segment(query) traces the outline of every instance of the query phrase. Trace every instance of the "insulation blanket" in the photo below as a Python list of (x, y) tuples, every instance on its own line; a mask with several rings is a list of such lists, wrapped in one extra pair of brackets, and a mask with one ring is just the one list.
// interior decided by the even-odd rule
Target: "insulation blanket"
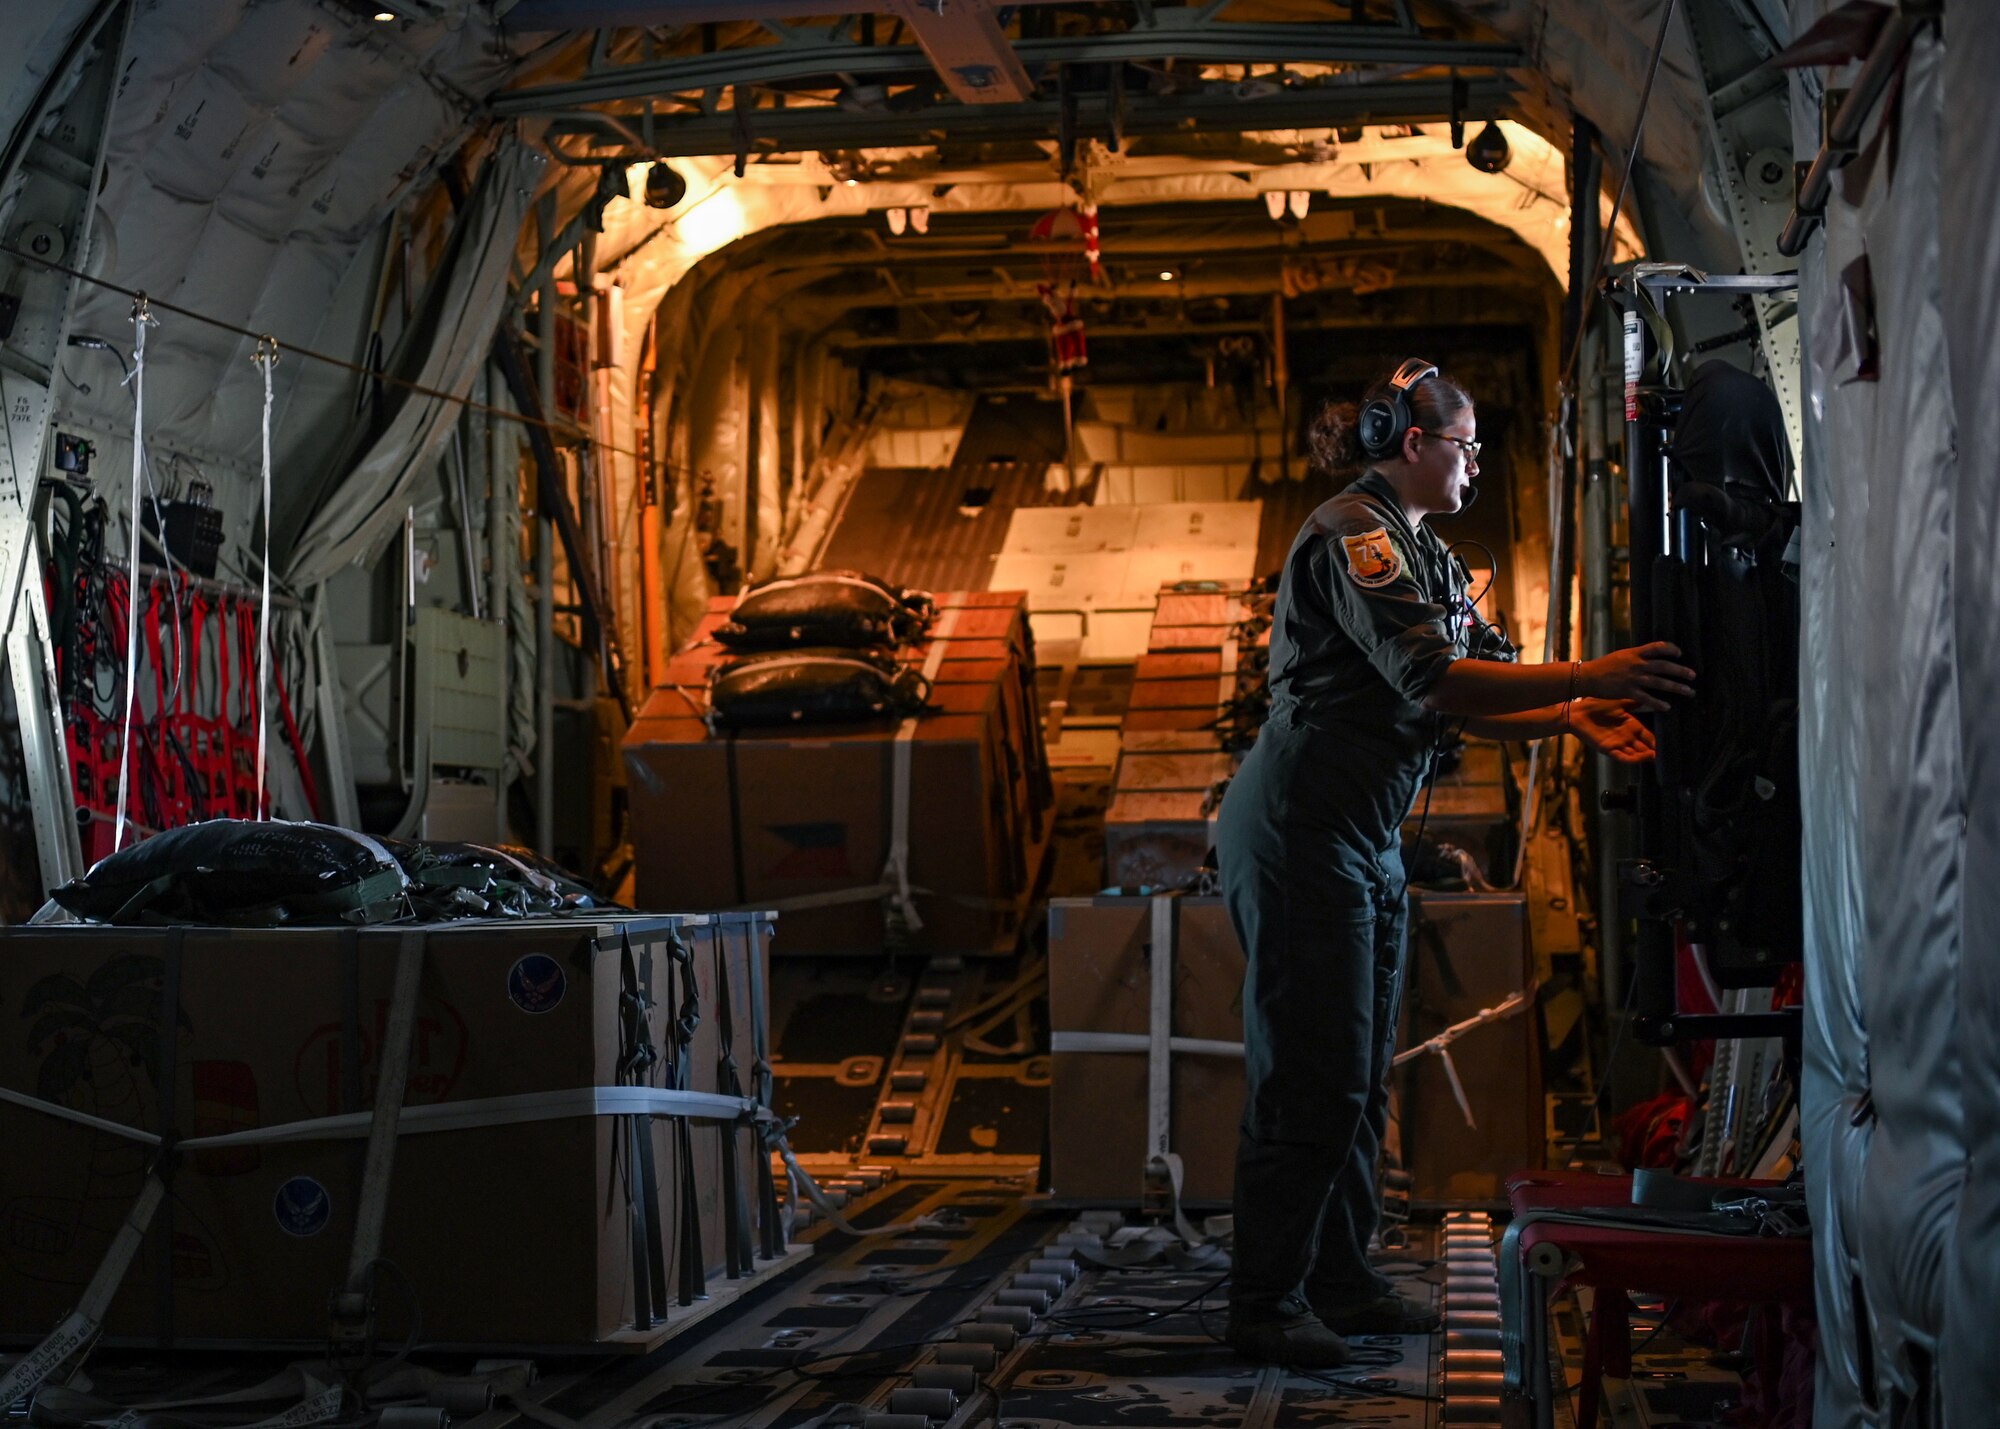
[[(1949, 215), (1995, 197), (1994, 41), (1983, 10), (1948, 4), (1944, 33), (1984, 55), (1948, 54), (1936, 29), (1918, 35), (1903, 76), (1863, 135), (1861, 153), (1837, 177), (1825, 224), (1800, 263), (1808, 364), (1803, 546), (1802, 739), (1808, 980), (1802, 1129), (1813, 1202), (1822, 1344), (1817, 1423), (1902, 1423), (1942, 1387), (1942, 1422), (1987, 1423), (2000, 1386), (1990, 1334), (1996, 1282), (1994, 1175), (1967, 1152), (1994, 1139), (1996, 926), (2000, 896), (1993, 870), (2000, 826), (1978, 787), (1994, 781), (1995, 487), (1995, 240), (1986, 225), (1959, 226)], [(1801, 5), (1797, 29), (1822, 7)]]

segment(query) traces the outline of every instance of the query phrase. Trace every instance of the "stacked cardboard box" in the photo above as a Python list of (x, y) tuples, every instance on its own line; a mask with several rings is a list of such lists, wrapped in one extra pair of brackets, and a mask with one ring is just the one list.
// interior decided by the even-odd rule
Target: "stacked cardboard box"
[[(1216, 789), (1233, 774), (1239, 758), (1226, 750), (1218, 722), (1225, 706), (1238, 695), (1245, 623), (1252, 614), (1244, 582), (1196, 592), (1164, 588), (1159, 596), (1146, 652), (1137, 662), (1131, 701), (1122, 727), (1120, 758), (1105, 824), (1106, 885), (1116, 887), (1182, 887), (1193, 881), (1210, 845)], [(1268, 631), (1251, 637), (1252, 650), (1268, 644)]]
[[(0, 929), (0, 1086), (112, 1122), (188, 1138), (268, 1128), (372, 1109), (402, 930), (31, 927)], [(723, 1164), (727, 1141), (716, 1120), (691, 1122), (692, 1176), (676, 1171), (677, 1125), (665, 1116), (649, 1122), (656, 1174), (649, 1202), (671, 1248), (693, 1203), (707, 1299), (681, 1306), (674, 1261), (658, 1323), (636, 1328), (628, 1122), (571, 1108), (556, 1116), (422, 1132), (406, 1120), (391, 1172), (380, 1294), (383, 1336), (401, 1337), (418, 1314), (426, 1343), (500, 1347), (643, 1347), (695, 1320), (780, 1264), (764, 1260), (728, 1281)], [(727, 976), (731, 1056), (745, 1078), (767, 1053), (763, 985), (770, 920), (591, 916), (522, 922), (444, 924), (427, 928), (404, 1112), (494, 1098), (579, 1094), (621, 1082), (621, 981), (629, 945), (636, 980), (651, 985), (645, 1036), (662, 1055), (642, 1080), (665, 1087), (677, 1019), (688, 1010), (683, 970), (694, 978), (698, 1019), (687, 1055), (692, 1091), (720, 1088), (723, 977)], [(344, 1283), (360, 1190), (363, 1142), (351, 1136), (190, 1150), (105, 1322), (111, 1338), (177, 1342), (325, 1344), (329, 1293)], [(0, 1336), (35, 1341), (74, 1307), (137, 1196), (154, 1152), (145, 1143), (0, 1101)], [(769, 1209), (758, 1192), (762, 1139), (746, 1125), (734, 1137), (733, 1165), (754, 1219)], [(775, 1224), (752, 1221), (752, 1245), (779, 1246)], [(693, 962), (674, 960), (676, 926)]]
[[(1064, 1201), (1138, 1203), (1146, 1184), (1150, 1013), (1155, 952), (1152, 898), (1053, 899), (1049, 918), (1052, 1057), (1049, 1182), (1052, 1194)], [(1543, 1111), (1537, 1015), (1531, 1004), (1465, 1032), (1449, 1045), (1475, 1122), (1469, 1127), (1437, 1055), (1414, 1057), (1394, 1074), (1402, 1155), (1420, 1202), (1492, 1201), (1508, 1173), (1541, 1164)], [(1228, 1201), (1244, 1090), (1241, 1048), (1244, 955), (1220, 899), (1176, 896), (1171, 1037), (1195, 1041), (1170, 1055), (1170, 1143), (1185, 1165), (1184, 1198), (1195, 1203)], [(1524, 898), (1517, 894), (1469, 895), (1414, 891), (1411, 896), (1410, 941), (1400, 1046), (1409, 1049), (1529, 986)]]
[(1507, 765), (1502, 745), (1470, 740), (1463, 745), (1453, 766), (1440, 771), (1427, 795), (1420, 792), (1409, 828), (1421, 819), (1427, 840), (1454, 845), (1471, 854), (1489, 880), (1509, 882), (1517, 829), (1509, 798)]
[[(1145, 655), (1137, 663), (1131, 701), (1121, 730), (1120, 759), (1105, 825), (1106, 885), (1119, 888), (1184, 887), (1192, 883), (1211, 845), (1221, 789), (1242, 759), (1225, 748), (1227, 706), (1263, 672), (1252, 652), (1269, 650), (1269, 625), (1259, 619), (1246, 584), (1237, 583), (1195, 593), (1169, 586), (1161, 591)], [(1469, 740), (1416, 807), (1405, 827), (1413, 831), (1421, 819), (1427, 838), (1456, 845), (1471, 853), (1488, 879), (1511, 869), (1514, 829), (1502, 748), (1490, 743)]]
[(1023, 597), (1014, 591), (939, 594), (939, 616), (928, 640), (900, 651), (900, 659), (935, 671), (929, 711), (905, 725), (900, 721), (716, 732), (702, 718), (709, 670), (729, 653), (709, 637), (735, 603), (719, 599), (642, 710), (625, 740), (639, 900), (656, 906), (776, 908), (784, 919), (786, 952), (876, 954), (884, 947), (884, 898), (859, 891), (879, 887), (889, 857), (895, 817), (895, 761), (899, 738), (909, 743), (908, 874), (922, 926), (908, 941), (915, 951), (966, 954), (1008, 953), (1016, 946), (1046, 853), (1053, 822), (1053, 794), (1035, 699), (1033, 654)]

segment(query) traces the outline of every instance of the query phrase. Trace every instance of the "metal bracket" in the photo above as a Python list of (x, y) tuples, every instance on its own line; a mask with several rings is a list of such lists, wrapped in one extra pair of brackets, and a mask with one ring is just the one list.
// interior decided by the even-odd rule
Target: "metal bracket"
[[(83, 872), (68, 752), (58, 713), (58, 689), (41, 569), (38, 488), (52, 405), (50, 383), (67, 343), (77, 281), (60, 271), (17, 258), (0, 264), (0, 284), (19, 304), (0, 354), (0, 413), (9, 439), (0, 445), (0, 630), (12, 679), (45, 891)], [(78, 26), (62, 62), (53, 68), (0, 162), (0, 212), (0, 230), (11, 236), (29, 230), (78, 264), (88, 256), (118, 71), (134, 6), (105, 0)]]
[[(1792, 144), (1788, 86), (1769, 83), (1766, 65), (1773, 55), (1757, 28), (1744, 25), (1728, 0), (1686, 0), (1686, 18), (1707, 101), (1703, 109), (1710, 150), (1709, 173), (1720, 186), (1746, 276), (1774, 274), (1790, 266), (1779, 241), (1790, 209)], [(1784, 416), (1796, 468), (1803, 463), (1803, 404), (1797, 304), (1768, 291), (1749, 289), (1761, 345)]]

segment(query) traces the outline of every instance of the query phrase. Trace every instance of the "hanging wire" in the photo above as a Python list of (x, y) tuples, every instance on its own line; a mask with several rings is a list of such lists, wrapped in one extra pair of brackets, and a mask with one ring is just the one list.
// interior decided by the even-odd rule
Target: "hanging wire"
[[(1622, 211), (1645, 126), (1654, 85), (1678, 0), (1667, 0), (1662, 16), (1660, 28), (1651, 52), (1631, 141), (1628, 147), (1610, 222), (1601, 239), (1595, 269), (1584, 290), (1585, 301), (1595, 291), (1607, 268), (1615, 237), (1617, 223)], [(1568, 391), (1582, 347), (1582, 324), (1577, 331), (1571, 335), (1570, 349), (1557, 384), (1559, 390)]]
[(271, 681), (271, 590), (270, 547), (272, 500), (272, 447), (273, 371), (280, 357), (277, 341), (268, 335), (259, 338), (252, 359), (261, 371), (263, 388), (261, 477), (262, 483), (263, 533), (257, 698), (256, 817), (260, 822), (267, 818), (266, 772), (267, 768), (268, 710)]
[(137, 682), (140, 573), (140, 553), (142, 522), (141, 503), (145, 483), (144, 410), (145, 329), (154, 322), (146, 295), (137, 293), (133, 302), (134, 352), (130, 378), (134, 387), (134, 446), (132, 462), (128, 564), (129, 613), (126, 624), (125, 695), (122, 731), (119, 749), (119, 773), (114, 832), (114, 853), (122, 848), (127, 825), (130, 777), (133, 761), (132, 731)]
[[(541, 428), (556, 436), (571, 440), (578, 435), (576, 429), (545, 418), (537, 419), (510, 408), (482, 402), (298, 344), (287, 343), (284, 350), (303, 359), (318, 362), (410, 393), (454, 404), (463, 409), (524, 426)], [(258, 343), (272, 340), (265, 334), (174, 303), (153, 298), (96, 275), (30, 253), (0, 241), (0, 253), (34, 266), (139, 302), (148, 302), (151, 308), (186, 318)], [(596, 449), (631, 458), (643, 471), (695, 476), (695, 469), (644, 455), (634, 448), (620, 446), (586, 433), (585, 440)]]

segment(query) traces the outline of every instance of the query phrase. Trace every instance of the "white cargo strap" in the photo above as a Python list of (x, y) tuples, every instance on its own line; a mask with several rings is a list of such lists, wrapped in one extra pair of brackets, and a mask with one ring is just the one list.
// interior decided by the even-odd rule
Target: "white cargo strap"
[(1188, 1222), (1182, 1206), (1184, 1167), (1181, 1159), (1172, 1149), (1171, 1093), (1173, 1040), (1172, 1031), (1178, 914), (1178, 895), (1162, 894), (1151, 899), (1151, 970), (1149, 1006), (1147, 1120), (1147, 1176), (1162, 1175), (1166, 1180), (1174, 1230), (1187, 1246), (1201, 1246), (1206, 1238)]
[(349, 1292), (365, 1293), (381, 1246), (399, 1128), (398, 1123), (407, 1089), (408, 1070), (427, 935), (422, 929), (410, 929), (400, 934), (391, 1001), (384, 1032), (375, 1106), (372, 1110), (346, 1283)]
[(775, 913), (800, 912), (877, 900), (901, 893), (931, 897), (960, 906), (983, 911), (1004, 911), (1016, 908), (1018, 900), (969, 895), (942, 893), (920, 884), (884, 881), (879, 883), (820, 893), (772, 899), (762, 899), (722, 911)]
[(94, 1342), (111, 1303), (128, 1270), (165, 1195), (165, 1183), (156, 1167), (147, 1177), (130, 1213), (115, 1235), (76, 1308), (48, 1337), (12, 1366), (0, 1382), (0, 1414), (41, 1386), (51, 1375)]
[[(765, 1123), (778, 1119), (753, 1099), (702, 1092), (614, 1085), (521, 1094), (402, 1108), (396, 1123), (400, 1135), (463, 1130), (572, 1118), (644, 1115), (731, 1121), (746, 1117)], [(374, 1123), (372, 1111), (316, 1118), (242, 1131), (180, 1140), (176, 1146), (185, 1151), (351, 1139), (368, 1136)], [(146, 1145), (160, 1145), (159, 1135), (1, 1087), (0, 1100)]]
[[(145, 484), (144, 411), (145, 329), (154, 323), (147, 298), (141, 293), (132, 306), (134, 341), (133, 365), (129, 378), (134, 390), (133, 449), (129, 526), (127, 639), (124, 669), (125, 694), (114, 830), (114, 853), (123, 847), (127, 824), (130, 774), (134, 759), (132, 732), (137, 682), (139, 628), (143, 614), (140, 558), (142, 535), (141, 494)], [(163, 525), (158, 535), (163, 547), (167, 535)]]
[[(1122, 1054), (1129, 1053), (1150, 1053), (1154, 1040), (1146, 1034), (1059, 1030), (1052, 1033), (1051, 1048), (1053, 1052)], [(1243, 1043), (1176, 1036), (1168, 1039), (1169, 1049), (1176, 1054), (1211, 1056), (1241, 1059), (1244, 1054)]]
[(772, 1143), (786, 1166), (792, 1195), (787, 1209), (788, 1221), (790, 1208), (797, 1205), (801, 1193), (810, 1201), (833, 1228), (847, 1235), (860, 1238), (870, 1238), (902, 1234), (912, 1230), (934, 1228), (947, 1224), (940, 1216), (927, 1214), (908, 1221), (871, 1228), (859, 1228), (849, 1221), (824, 1193), (810, 1173), (805, 1170), (783, 1137), (779, 1134)]
[(1477, 1130), (1477, 1125), (1469, 1099), (1450, 1051), (1451, 1044), (1474, 1029), (1513, 1015), (1532, 1005), (1538, 985), (1533, 985), (1511, 995), (1499, 1003), (1440, 1031), (1432, 1037), (1393, 1057), (1392, 1066), (1401, 1066), (1423, 1055), (1433, 1054), (1439, 1057), (1456, 1101), (1468, 1127)]
[[(902, 721), (892, 746), (892, 825), (890, 849), (881, 879), (895, 901), (902, 920), (910, 933), (920, 932), (924, 924), (916, 908), (908, 873), (909, 851), (909, 822), (914, 738), (921, 718), (913, 714)], [(934, 681), (943, 661), (947, 641), (956, 626), (960, 608), (952, 607), (942, 612), (930, 636), (930, 650), (922, 670), (927, 689)]]
[(1151, 957), (1148, 1046), (1147, 1117), (1148, 1172), (1157, 1164), (1165, 1164), (1171, 1156), (1171, 1045), (1176, 923), (1173, 895), (1156, 895), (1150, 900)]

